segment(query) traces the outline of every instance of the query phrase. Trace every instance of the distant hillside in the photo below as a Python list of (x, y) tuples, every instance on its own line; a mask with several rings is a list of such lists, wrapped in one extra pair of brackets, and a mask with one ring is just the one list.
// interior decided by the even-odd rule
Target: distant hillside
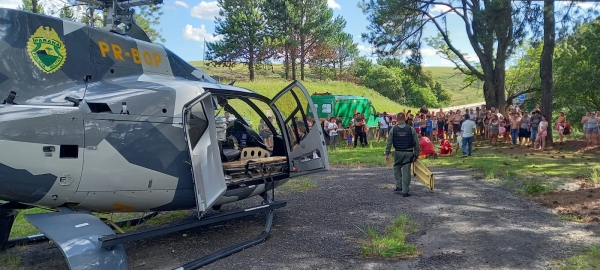
[(432, 71), (434, 79), (442, 84), (442, 86), (450, 92), (452, 97), (452, 100), (449, 106), (455, 106), (480, 102), (485, 100), (484, 99), (482, 90), (483, 82), (476, 83), (467, 88), (463, 89), (466, 85), (464, 81), (466, 76), (458, 71), (451, 67), (425, 67), (422, 69)]
[[(223, 83), (228, 83), (234, 80), (237, 80), (236, 84), (256, 91), (265, 94), (260, 91), (273, 91), (272, 95), (264, 94), (270, 97), (276, 93), (275, 88), (280, 89), (289, 83), (284, 80), (284, 66), (281, 64), (276, 64), (261, 66), (256, 71), (257, 82), (252, 83), (247, 81), (249, 80), (247, 67), (243, 65), (238, 65), (234, 68), (214, 67), (210, 67), (204, 66), (202, 61), (192, 61), (189, 63), (199, 68)], [(310, 68), (306, 67), (306, 74), (307, 81), (302, 83), (312, 92), (329, 92), (338, 94), (363, 95), (374, 98), (373, 102), (377, 105), (377, 110), (395, 111), (397, 107), (404, 108), (405, 106), (394, 102), (384, 97), (370, 89), (350, 83), (340, 82), (319, 82), (317, 75), (312, 73)], [(474, 85), (468, 88), (460, 90), (465, 86), (464, 80), (465, 75), (461, 74), (449, 67), (426, 67), (423, 69), (432, 71), (435, 79), (441, 83), (452, 95), (452, 102), (448, 106), (454, 106), (467, 104), (484, 101), (481, 86)], [(328, 89), (326, 90), (313, 90), (309, 85), (319, 89)]]

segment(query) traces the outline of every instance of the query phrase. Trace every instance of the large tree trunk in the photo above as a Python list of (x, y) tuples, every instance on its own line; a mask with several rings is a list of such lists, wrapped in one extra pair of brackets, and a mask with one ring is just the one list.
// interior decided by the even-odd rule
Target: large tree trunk
[(305, 61), (306, 53), (305, 40), (306, 40), (302, 35), (300, 38), (300, 66), (301, 80), (303, 81), (305, 78), (304, 67), (305, 69)]
[(38, 13), (38, 0), (33, 0), (31, 1), (32, 5), (32, 12), (34, 13)]
[(296, 80), (297, 76), (296, 75), (297, 68), (296, 66), (297, 52), (297, 48), (294, 48), (290, 50), (291, 55), (290, 56), (291, 65), (292, 71), (292, 80)]
[(287, 44), (286, 44), (284, 48), (285, 60), (284, 59), (285, 69), (285, 79), (288, 80), (290, 79), (289, 74), (290, 69), (289, 56), (289, 48)]
[(553, 72), (552, 74), (553, 64), (552, 60), (555, 44), (555, 29), (554, 6), (554, 2), (551, 0), (546, 0), (544, 3), (544, 42), (540, 62), (540, 73), (542, 93), (542, 99), (541, 106), (542, 114), (546, 116), (549, 122), (548, 131), (548, 135), (546, 138), (546, 143), (553, 143), (552, 132), (552, 125), (553, 87)]
[(249, 46), (249, 48), (248, 48), (250, 52), (248, 62), (248, 67), (249, 71), (250, 81), (254, 81), (255, 77), (255, 65), (254, 61), (255, 61), (253, 46)]

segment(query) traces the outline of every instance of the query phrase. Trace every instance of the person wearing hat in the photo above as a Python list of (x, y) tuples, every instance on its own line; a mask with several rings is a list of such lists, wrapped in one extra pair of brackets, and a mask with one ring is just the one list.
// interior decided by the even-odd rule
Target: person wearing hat
[(398, 124), (393, 127), (388, 138), (385, 154), (386, 156), (386, 162), (390, 164), (390, 158), (389, 156), (392, 145), (395, 147), (394, 156), (394, 175), (396, 182), (395, 192), (402, 192), (402, 196), (406, 197), (410, 196), (409, 187), (411, 181), (410, 164), (416, 160), (420, 152), (420, 142), (417, 133), (414, 128), (405, 124), (406, 116), (404, 113), (397, 114)]

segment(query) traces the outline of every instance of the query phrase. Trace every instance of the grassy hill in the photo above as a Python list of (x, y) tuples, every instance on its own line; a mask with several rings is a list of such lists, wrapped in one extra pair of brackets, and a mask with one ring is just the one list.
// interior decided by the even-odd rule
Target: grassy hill
[(476, 83), (462, 90), (467, 85), (464, 81), (466, 76), (453, 68), (454, 67), (425, 67), (422, 69), (432, 71), (434, 78), (446, 89), (451, 93), (452, 100), (449, 106), (456, 106), (484, 101), (483, 93), (482, 90), (483, 82)]
[[(256, 91), (270, 97), (273, 97), (261, 91), (274, 91), (269, 93), (274, 95), (277, 91), (273, 89), (280, 89), (289, 83), (284, 80), (284, 66), (280, 64), (265, 65), (257, 68), (256, 73), (257, 80), (252, 83), (247, 81), (249, 80), (247, 67), (243, 65), (238, 65), (232, 68), (216, 67), (209, 67), (204, 65), (203, 61), (192, 61), (191, 64), (199, 68), (223, 83), (228, 83), (234, 80), (237, 80), (236, 84)], [(375, 98), (373, 101), (378, 110), (396, 111), (398, 106), (401, 108), (407, 107), (387, 99), (370, 89), (350, 83), (340, 82), (323, 82), (318, 80), (318, 76), (307, 67), (306, 70), (306, 81), (302, 83), (306, 86), (310, 93), (317, 92), (329, 92), (339, 94), (362, 95)], [(432, 71), (434, 78), (442, 84), (452, 95), (452, 100), (449, 106), (455, 106), (479, 102), (484, 100), (481, 88), (482, 83), (473, 85), (463, 90), (466, 85), (464, 81), (465, 76), (451, 67), (426, 67), (423, 69)], [(380, 101), (379, 98), (386, 99)]]

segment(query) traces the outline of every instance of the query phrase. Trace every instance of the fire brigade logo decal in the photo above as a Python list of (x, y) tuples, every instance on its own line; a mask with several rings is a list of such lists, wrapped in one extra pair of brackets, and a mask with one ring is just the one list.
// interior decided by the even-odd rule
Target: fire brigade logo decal
[(61, 68), (65, 61), (67, 54), (65, 46), (54, 29), (47, 27), (40, 26), (30, 38), (27, 44), (27, 50), (32, 61), (39, 69), (48, 74), (52, 73)]

